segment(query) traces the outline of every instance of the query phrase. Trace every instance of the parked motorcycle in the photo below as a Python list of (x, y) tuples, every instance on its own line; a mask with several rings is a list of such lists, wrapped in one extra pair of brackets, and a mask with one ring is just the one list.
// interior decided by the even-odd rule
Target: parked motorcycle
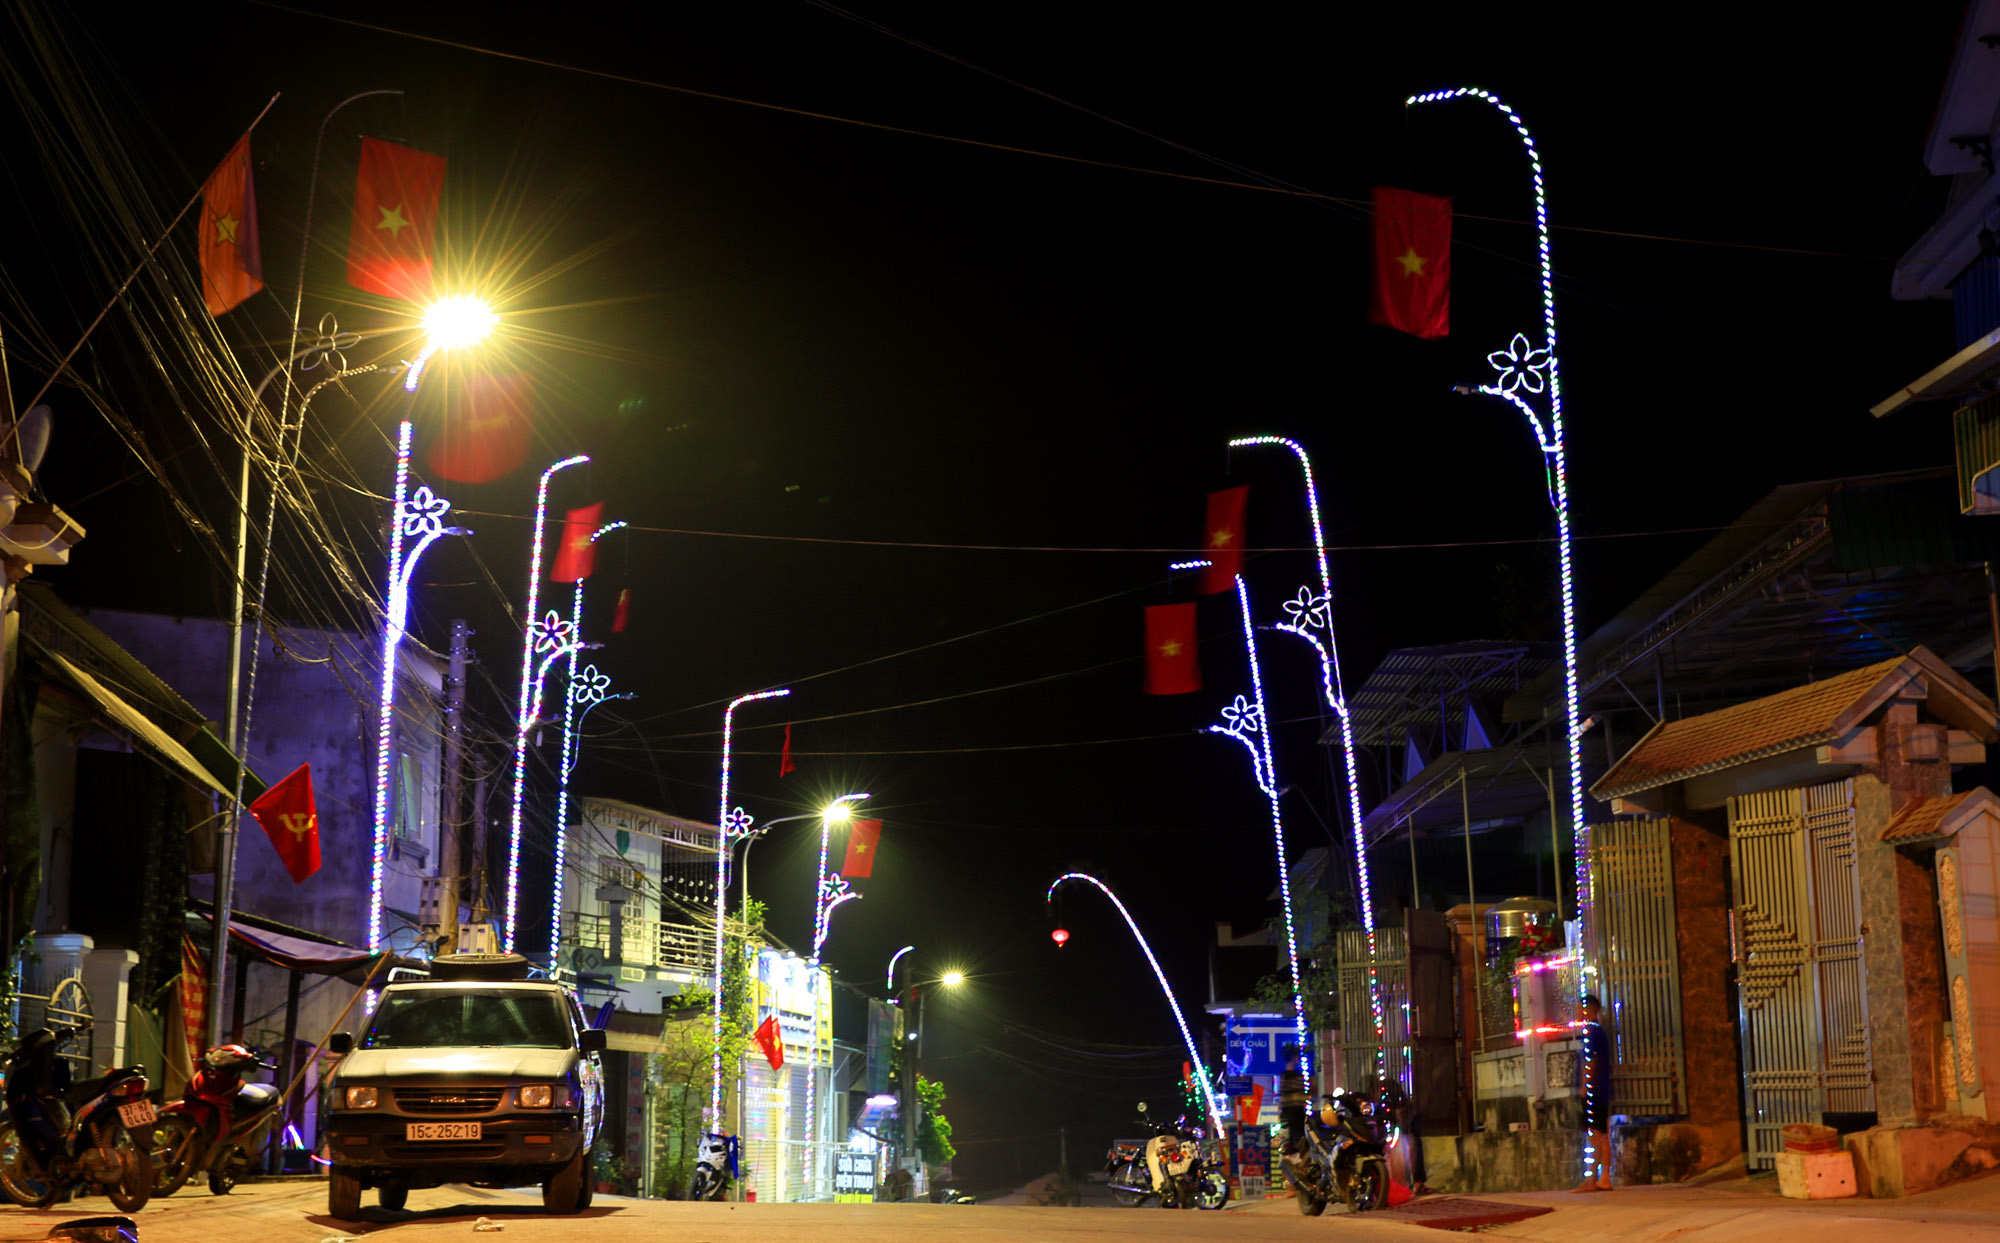
[(711, 1133), (704, 1135), (697, 1158), (688, 1198), (698, 1201), (718, 1201), (724, 1198), (731, 1180), (730, 1169), (730, 1141), (726, 1136)]
[(78, 1025), (36, 1029), (21, 1040), (5, 1066), (5, 1117), (0, 1119), (0, 1192), (21, 1205), (43, 1209), (86, 1184), (100, 1188), (122, 1213), (136, 1212), (148, 1202), (154, 1180), (146, 1141), (158, 1113), (145, 1095), (149, 1085), (141, 1067), (118, 1068), (103, 1076), (75, 1082), (61, 1048), (90, 1027), (88, 1020)]
[(1114, 1144), (1107, 1153), (1108, 1182), (1116, 1203), (1134, 1208), (1157, 1196), (1162, 1207), (1220, 1209), (1227, 1203), (1229, 1187), (1217, 1140), (1204, 1141), (1199, 1132), (1183, 1125), (1163, 1126), (1146, 1117), (1147, 1104), (1139, 1103), (1140, 1126), (1155, 1133), (1142, 1145)]
[(1301, 1150), (1285, 1154), (1278, 1166), (1295, 1189), (1301, 1214), (1319, 1216), (1330, 1202), (1339, 1199), (1352, 1211), (1369, 1211), (1386, 1206), (1390, 1182), (1386, 1159), (1386, 1134), (1389, 1118), (1385, 1102), (1357, 1093), (1337, 1093), (1324, 1097), (1317, 1116), (1308, 1116)]
[(181, 1100), (161, 1108), (152, 1146), (155, 1195), (169, 1196), (188, 1183), (197, 1172), (205, 1173), (211, 1194), (226, 1195), (250, 1171), (251, 1153), (261, 1146), (266, 1131), (277, 1120), (281, 1091), (272, 1085), (242, 1082), (251, 1070), (276, 1070), (243, 1044), (228, 1044), (208, 1050)]

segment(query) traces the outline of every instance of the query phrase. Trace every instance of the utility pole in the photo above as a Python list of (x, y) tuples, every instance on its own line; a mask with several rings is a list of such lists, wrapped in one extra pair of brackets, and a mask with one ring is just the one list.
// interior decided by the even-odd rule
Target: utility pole
[(462, 788), (463, 770), (463, 723), (470, 628), (464, 619), (454, 619), (451, 625), (451, 648), (446, 683), (447, 701), (444, 716), (444, 783), (441, 815), (440, 912), (440, 936), (435, 952), (436, 957), (456, 953), (459, 939), (460, 882), (464, 872)]
[(471, 809), (472, 833), (471, 850), (462, 852), (466, 857), (466, 867), (471, 879), (468, 902), (474, 923), (482, 923), (488, 918), (486, 877), (485, 868), (488, 825), (486, 819), (486, 776), (474, 778)]

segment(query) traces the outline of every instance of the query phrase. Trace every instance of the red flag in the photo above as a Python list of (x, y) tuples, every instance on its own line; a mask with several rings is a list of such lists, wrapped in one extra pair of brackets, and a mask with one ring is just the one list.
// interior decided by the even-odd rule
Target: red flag
[(1204, 531), (1204, 550), (1210, 564), (1204, 571), (1200, 590), (1204, 594), (1214, 594), (1231, 590), (1242, 567), (1248, 485), (1209, 493)]
[(629, 588), (625, 588), (620, 591), (615, 607), (612, 628), (613, 633), (621, 633), (626, 630), (629, 620), (629, 608), (631, 593)]
[(277, 853), (296, 883), (301, 883), (321, 867), (320, 842), (309, 762), (269, 788), (247, 807), (265, 831)]
[(201, 1056), (206, 1048), (206, 967), (199, 948), (191, 935), (184, 932), (182, 947), (182, 970), (179, 982), (179, 991), (184, 1023), (184, 1033), (190, 1052), (190, 1062), (199, 1067)]
[(432, 289), (433, 244), (446, 158), (373, 138), (363, 138), (348, 251), (347, 280), (353, 287), (412, 302), (427, 299)]
[(1449, 329), (1449, 291), (1452, 200), (1379, 185), (1372, 190), (1374, 259), (1368, 320), (1425, 339), (1445, 338)]
[(870, 877), (882, 829), (882, 821), (878, 819), (869, 820), (855, 819), (850, 824), (845, 857), (841, 871), (844, 876), (857, 879)]
[(203, 185), (198, 238), (198, 249), (205, 304), (211, 316), (219, 317), (263, 288), (248, 133), (243, 135)]
[(778, 1028), (775, 1015), (765, 1019), (754, 1032), (753, 1039), (758, 1047), (764, 1054), (772, 1070), (781, 1069), (784, 1063), (782, 1036)]
[(566, 512), (561, 541), (552, 563), (551, 582), (579, 582), (589, 577), (594, 570), (595, 546), (591, 538), (598, 528), (603, 512), (603, 502)]
[(1192, 602), (1145, 607), (1145, 638), (1147, 650), (1144, 692), (1153, 695), (1175, 695), (1196, 692), (1202, 688), (1196, 646), (1196, 605)]
[(434, 437), (429, 437), (426, 457), (431, 475), (458, 482), (487, 483), (515, 470), (525, 462), (530, 448), (532, 397), (527, 376), (518, 373), (490, 374), (482, 372), (458, 377), (447, 391), (448, 399)]
[(791, 749), (791, 724), (787, 722), (781, 754), (780, 778), (795, 770), (796, 766), (792, 760)]

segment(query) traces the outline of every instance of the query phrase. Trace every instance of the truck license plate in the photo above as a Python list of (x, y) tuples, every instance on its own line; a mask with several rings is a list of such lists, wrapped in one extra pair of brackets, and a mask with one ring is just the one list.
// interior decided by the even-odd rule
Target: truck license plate
[(150, 1101), (143, 1099), (118, 1105), (118, 1112), (122, 1122), (127, 1129), (135, 1129), (152, 1125), (157, 1122), (158, 1115), (156, 1109)]
[(406, 1139), (410, 1141), (454, 1141), (477, 1140), (481, 1138), (482, 1124), (478, 1122), (436, 1122), (416, 1123), (406, 1123)]

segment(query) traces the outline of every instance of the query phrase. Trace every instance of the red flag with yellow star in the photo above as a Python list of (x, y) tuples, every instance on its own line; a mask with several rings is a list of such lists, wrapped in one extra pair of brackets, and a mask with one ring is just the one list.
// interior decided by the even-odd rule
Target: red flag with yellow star
[(1452, 199), (1381, 186), (1372, 189), (1374, 259), (1368, 320), (1425, 339), (1445, 338), (1449, 330), (1449, 290)]
[(252, 171), (250, 163), (249, 136), (246, 132), (203, 185), (198, 250), (205, 305), (212, 317), (219, 317), (263, 289)]
[(1196, 692), (1202, 688), (1196, 649), (1196, 605), (1190, 602), (1145, 607), (1145, 635), (1147, 650), (1144, 692), (1155, 695), (1176, 695)]
[(582, 508), (567, 511), (561, 534), (561, 540), (552, 562), (551, 581), (576, 583), (588, 578), (594, 569), (596, 547), (591, 538), (600, 525), (604, 506), (602, 501)]
[(846, 853), (840, 873), (847, 878), (869, 878), (872, 874), (872, 867), (879, 845), (883, 822), (879, 819), (855, 819), (850, 822)]
[(1200, 590), (1204, 594), (1215, 594), (1233, 590), (1234, 580), (1242, 568), (1248, 485), (1209, 493), (1204, 529), (1204, 555), (1210, 563), (1203, 573)]
[(348, 251), (347, 278), (352, 286), (388, 297), (418, 302), (431, 294), (433, 244), (446, 158), (377, 139), (363, 138)]

